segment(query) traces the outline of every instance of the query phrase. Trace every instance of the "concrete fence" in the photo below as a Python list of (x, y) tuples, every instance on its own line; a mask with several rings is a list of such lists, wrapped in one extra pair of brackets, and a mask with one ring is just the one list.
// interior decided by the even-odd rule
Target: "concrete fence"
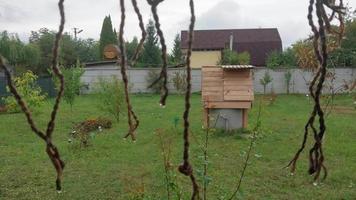
[[(287, 85), (285, 75), (288, 69), (284, 68), (273, 70), (262, 67), (253, 69), (254, 89), (255, 93), (263, 93), (263, 86), (260, 81), (267, 71), (273, 79), (271, 83), (267, 85), (266, 91), (269, 93), (272, 92), (279, 94), (287, 93)], [(324, 90), (324, 93), (329, 93), (333, 90), (336, 90), (344, 85), (356, 80), (356, 68), (336, 68), (334, 69), (329, 69), (328, 76)], [(82, 82), (88, 87), (82, 92), (89, 93), (93, 89), (99, 77), (108, 77), (115, 76), (121, 79), (120, 71), (117, 66), (113, 66), (108, 66), (89, 67), (85, 69), (85, 73), (82, 77)], [(308, 93), (308, 86), (314, 72), (295, 68), (289, 70), (291, 73), (291, 79), (289, 89), (290, 93), (296, 93), (303, 94)], [(147, 81), (147, 77), (150, 70), (160, 70), (156, 68), (150, 69), (145, 68), (143, 69), (130, 69), (127, 71), (132, 93), (147, 93), (151, 91), (147, 88), (148, 84)], [(192, 69), (192, 92), (201, 92), (201, 69)], [(171, 93), (175, 93), (176, 91), (173, 84), (172, 78), (176, 72), (181, 73), (185, 72), (185, 68), (180, 68), (176, 69), (168, 69), (169, 81), (169, 88)], [(342, 92), (340, 89), (338, 92)]]

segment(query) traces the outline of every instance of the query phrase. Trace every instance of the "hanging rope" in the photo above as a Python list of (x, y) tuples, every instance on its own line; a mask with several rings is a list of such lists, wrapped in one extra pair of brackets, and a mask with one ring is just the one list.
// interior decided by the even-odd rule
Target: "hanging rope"
[[(309, 132), (309, 128), (312, 130), (314, 138), (314, 144), (309, 153), (309, 168), (308, 172), (310, 175), (314, 175), (314, 182), (319, 179), (322, 170), (324, 173), (323, 179), (327, 178), (327, 169), (324, 164), (324, 155), (322, 145), (322, 141), (326, 130), (326, 126), (324, 116), (324, 112), (320, 103), (320, 98), (325, 80), (328, 55), (327, 48), (327, 33), (338, 35), (338, 40), (342, 39), (344, 31), (343, 9), (343, 1), (340, 0), (340, 6), (331, 5), (330, 1), (322, 0), (310, 0), (308, 10), (308, 18), (309, 24), (314, 35), (313, 42), (314, 51), (319, 64), (318, 70), (310, 84), (309, 89), (310, 94), (314, 101), (314, 105), (313, 110), (304, 128), (304, 135), (302, 145), (288, 165), (288, 167), (291, 167), (291, 172), (294, 173), (296, 167), (296, 163), (301, 153), (305, 148)], [(334, 17), (336, 12), (338, 15), (338, 19), (340, 23), (339, 27), (340, 31), (335, 31), (331, 29), (330, 22)], [(315, 7), (319, 27), (315, 26), (313, 18), (314, 8)], [(332, 13), (330, 17), (327, 17), (325, 6), (331, 9)], [(317, 129), (314, 122), (318, 116), (319, 127)], [(334, 0), (333, 4), (335, 4)], [(340, 41), (338, 41), (339, 45)]]
[(193, 200), (195, 199), (199, 199), (199, 188), (195, 177), (193, 173), (193, 169), (191, 163), (190, 165), (189, 156), (189, 148), (190, 144), (189, 139), (189, 115), (191, 104), (190, 106), (191, 92), (191, 59), (192, 51), (193, 37), (195, 21), (194, 2), (193, 0), (190, 0), (190, 7), (191, 17), (190, 21), (189, 32), (188, 49), (186, 61), (187, 65), (187, 74), (186, 78), (187, 86), (185, 97), (185, 110), (183, 115), (184, 125), (183, 139), (184, 141), (183, 164), (179, 166), (178, 170), (183, 174), (190, 177), (190, 179), (192, 183), (193, 191), (191, 199)]
[(7, 80), (7, 84), (11, 92), (14, 96), (17, 102), (26, 116), (27, 121), (30, 126), (32, 131), (46, 143), (46, 151), (55, 168), (57, 173), (56, 184), (56, 188), (59, 193), (61, 190), (61, 182), (63, 171), (65, 164), (61, 159), (57, 148), (52, 141), (52, 135), (55, 127), (55, 123), (57, 114), (59, 107), (60, 102), (63, 95), (64, 89), (64, 78), (58, 66), (58, 57), (59, 43), (61, 39), (65, 23), (65, 19), (64, 6), (63, 7), (64, 0), (59, 0), (58, 4), (60, 15), (60, 22), (59, 29), (57, 33), (55, 38), (54, 45), (52, 53), (53, 56), (52, 61), (52, 69), (55, 75), (59, 78), (59, 82), (60, 86), (55, 101), (47, 127), (46, 132), (43, 132), (38, 128), (33, 119), (32, 114), (23, 98), (22, 98), (12, 81), (12, 76), (9, 70), (9, 66), (7, 64), (5, 59), (0, 54), (0, 67), (4, 69)]
[(166, 104), (166, 100), (168, 96), (168, 85), (167, 87), (168, 82), (167, 65), (168, 65), (167, 54), (167, 48), (165, 40), (163, 33), (161, 29), (161, 25), (159, 19), (159, 17), (157, 11), (157, 7), (160, 3), (164, 1), (165, 0), (147, 0), (148, 4), (151, 5), (151, 12), (152, 12), (155, 23), (156, 30), (160, 40), (161, 48), (162, 53), (161, 56), (163, 63), (163, 64), (159, 78), (152, 83), (148, 88), (150, 88), (155, 85), (162, 79), (163, 79), (163, 83), (161, 95), (160, 104), (163, 108)]
[(133, 0), (131, 1), (134, 8), (134, 9), (139, 21), (139, 25), (141, 32), (141, 38), (139, 43), (131, 60), (131, 65), (132, 67), (136, 65), (138, 59), (141, 52), (143, 48), (144, 43), (147, 35), (143, 21), (143, 19), (137, 4), (137, 1), (135, 0)]
[[(124, 0), (120, 0), (121, 18), (119, 34), (119, 48), (118, 50), (120, 57), (121, 73), (124, 84), (125, 96), (125, 100), (127, 105), (127, 109), (129, 129), (128, 133), (126, 134), (124, 138), (131, 136), (132, 140), (136, 141), (135, 131), (139, 125), (139, 121), (138, 118), (133, 110), (130, 99), (128, 90), (129, 84), (127, 75), (126, 70), (126, 59), (125, 42), (123, 37), (124, 33), (125, 21), (126, 16), (125, 15), (125, 4)], [(139, 21), (139, 24), (142, 34), (138, 47), (136, 49), (131, 61), (131, 65), (134, 66), (138, 59), (139, 55), (142, 50), (144, 41), (146, 37), (146, 33), (143, 22), (142, 16), (138, 7), (136, 0), (131, 0), (132, 4)]]

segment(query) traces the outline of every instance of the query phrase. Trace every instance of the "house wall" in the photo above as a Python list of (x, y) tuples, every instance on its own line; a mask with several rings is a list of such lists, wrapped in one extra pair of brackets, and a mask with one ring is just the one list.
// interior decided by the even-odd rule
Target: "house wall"
[[(260, 83), (260, 80), (264, 75), (268, 71), (273, 79), (272, 83), (267, 86), (267, 92), (269, 93), (273, 91), (278, 94), (286, 93), (286, 87), (285, 74), (288, 70), (283, 68), (272, 70), (262, 67), (260, 68), (255, 68), (253, 71), (254, 93), (263, 93), (263, 87)], [(87, 93), (91, 91), (98, 80), (98, 77), (109, 77), (113, 75), (121, 79), (121, 75), (118, 67), (113, 65), (114, 66), (102, 66), (87, 68), (82, 78), (83, 83), (87, 85), (87, 89), (84, 89), (83, 92)], [(294, 93), (305, 94), (309, 93), (308, 90), (309, 82), (313, 76), (313, 72), (295, 68), (290, 70), (292, 74), (290, 89), (290, 93)], [(330, 93), (330, 86), (333, 86), (334, 89), (342, 87), (345, 82), (350, 82), (356, 80), (356, 68), (337, 68), (329, 70), (335, 74), (335, 79), (327, 78), (324, 93)], [(131, 92), (136, 93), (148, 93), (146, 78), (149, 70), (160, 70), (158, 69), (129, 69), (128, 72), (129, 80), (132, 87)], [(201, 92), (201, 69), (192, 69), (192, 92)], [(171, 93), (175, 93), (174, 87), (172, 82), (172, 78), (175, 72), (184, 73), (184, 68), (179, 69), (168, 69), (169, 79), (169, 88)]]
[(191, 60), (191, 64), (192, 68), (200, 68), (203, 66), (213, 66), (217, 64), (217, 63), (221, 58), (221, 51), (193, 51), (192, 54)]

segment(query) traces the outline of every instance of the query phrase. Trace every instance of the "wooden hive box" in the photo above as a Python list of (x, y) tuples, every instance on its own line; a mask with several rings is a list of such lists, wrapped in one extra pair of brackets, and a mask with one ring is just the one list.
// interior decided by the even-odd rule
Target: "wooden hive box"
[(241, 127), (246, 129), (247, 125), (247, 117), (248, 111), (251, 107), (254, 99), (253, 84), (252, 72), (253, 66), (249, 65), (224, 65), (220, 66), (204, 66), (202, 69), (202, 99), (204, 107), (204, 122), (207, 126), (209, 122), (209, 113), (215, 109), (233, 109), (241, 112), (242, 115), (241, 120)]

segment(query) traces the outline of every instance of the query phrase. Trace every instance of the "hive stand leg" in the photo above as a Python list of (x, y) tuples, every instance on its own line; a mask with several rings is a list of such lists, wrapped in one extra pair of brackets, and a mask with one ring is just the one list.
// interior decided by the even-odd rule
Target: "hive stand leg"
[(248, 124), (248, 109), (243, 109), (243, 115), (242, 119), (243, 117), (242, 122), (242, 128), (247, 128)]
[(207, 108), (203, 108), (203, 124), (204, 128), (208, 128), (209, 126), (209, 109)]

